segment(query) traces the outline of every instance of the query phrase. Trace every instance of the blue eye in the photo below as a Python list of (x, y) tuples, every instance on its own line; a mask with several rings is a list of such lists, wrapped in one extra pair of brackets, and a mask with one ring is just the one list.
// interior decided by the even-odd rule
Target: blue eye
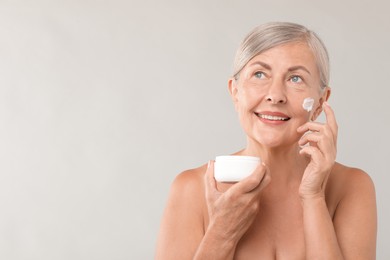
[(302, 82), (302, 78), (298, 76), (293, 76), (289, 79), (294, 83), (301, 83)]
[(259, 71), (254, 74), (255, 76), (256, 77), (260, 79), (264, 77), (265, 75), (263, 72)]

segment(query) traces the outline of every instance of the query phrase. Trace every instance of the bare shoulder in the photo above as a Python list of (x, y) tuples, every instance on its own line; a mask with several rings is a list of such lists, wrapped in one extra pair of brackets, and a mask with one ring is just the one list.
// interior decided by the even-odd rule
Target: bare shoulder
[(203, 165), (197, 168), (186, 170), (177, 175), (172, 184), (171, 190), (174, 191), (178, 191), (188, 193), (198, 192), (203, 190), (204, 184), (204, 175), (206, 171), (207, 165)]
[(332, 172), (329, 178), (329, 185), (332, 192), (338, 193), (342, 197), (352, 193), (361, 192), (365, 191), (368, 192), (374, 192), (374, 184), (370, 176), (364, 171), (360, 169), (346, 166), (339, 163), (336, 163), (333, 168)]
[(327, 200), (329, 208), (333, 213), (333, 222), (336, 234), (345, 259), (375, 259), (376, 244), (377, 221), (375, 188), (372, 180), (368, 174), (360, 169), (345, 166), (337, 163), (334, 167), (328, 181), (327, 192)]
[(204, 175), (208, 165), (203, 165), (197, 168), (187, 170), (182, 172), (176, 176), (171, 186), (170, 191), (168, 203), (168, 208), (175, 212), (182, 211), (183, 213), (187, 213), (191, 212), (203, 220), (203, 214), (205, 201), (204, 192)]
[(336, 163), (333, 168), (331, 173), (329, 177), (326, 189), (326, 199), (329, 210), (332, 216), (335, 212), (336, 214), (336, 209), (340, 209), (340, 206), (344, 205), (353, 201), (360, 204), (363, 200), (371, 202), (368, 203), (375, 203), (375, 189), (374, 184), (370, 176), (364, 171), (360, 169), (346, 166), (339, 163)]
[(156, 254), (156, 259), (191, 259), (195, 253), (196, 249), (200, 242), (204, 234), (204, 218), (205, 206), (203, 177), (207, 167), (205, 165), (198, 168), (185, 171), (177, 175), (172, 184), (166, 207), (162, 219), (158, 238)]

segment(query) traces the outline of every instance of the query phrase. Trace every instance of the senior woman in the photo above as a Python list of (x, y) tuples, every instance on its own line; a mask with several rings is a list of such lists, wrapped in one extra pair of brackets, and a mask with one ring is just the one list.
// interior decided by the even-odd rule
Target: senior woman
[[(228, 88), (243, 128), (247, 136), (246, 148), (233, 154), (260, 157), (262, 162), (251, 175), (236, 183), (219, 183), (214, 178), (214, 162), (184, 172), (177, 176), (172, 185), (158, 240), (156, 259), (311, 259), (375, 259), (376, 247), (376, 206), (374, 186), (369, 176), (362, 170), (348, 167), (336, 162), (337, 125), (334, 113), (327, 101), (331, 92), (329, 85), (329, 63), (326, 48), (316, 34), (303, 26), (291, 23), (268, 23), (255, 28), (243, 41), (236, 54), (233, 76), (228, 80)], [(314, 100), (313, 108), (309, 112), (302, 107), (304, 99), (309, 97)], [(314, 122), (323, 110), (326, 117), (326, 123)]]

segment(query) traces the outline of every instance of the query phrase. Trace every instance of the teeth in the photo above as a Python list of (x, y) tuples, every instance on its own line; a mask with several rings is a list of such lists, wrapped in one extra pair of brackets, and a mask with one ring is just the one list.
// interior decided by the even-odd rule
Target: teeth
[(258, 114), (259, 117), (262, 118), (269, 120), (273, 120), (277, 121), (277, 120), (281, 121), (285, 121), (289, 119), (288, 118), (282, 117), (277, 116), (265, 115)]

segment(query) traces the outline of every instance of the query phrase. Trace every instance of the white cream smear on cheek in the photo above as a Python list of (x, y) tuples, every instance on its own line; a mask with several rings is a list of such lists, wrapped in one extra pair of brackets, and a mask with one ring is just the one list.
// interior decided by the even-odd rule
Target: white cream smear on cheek
[(307, 99), (306, 97), (303, 101), (303, 104), (302, 105), (303, 109), (307, 111), (308, 112), (310, 112), (312, 110), (314, 103), (314, 99), (309, 97)]
[[(313, 109), (314, 103), (314, 99), (309, 97), (304, 99), (302, 105), (303, 109), (307, 111), (308, 112), (309, 112)], [(310, 146), (310, 143), (309, 142), (307, 143), (306, 144), (302, 146), (300, 144), (300, 148), (303, 148), (307, 146)], [(311, 132), (309, 131), (307, 131), (303, 136)]]

